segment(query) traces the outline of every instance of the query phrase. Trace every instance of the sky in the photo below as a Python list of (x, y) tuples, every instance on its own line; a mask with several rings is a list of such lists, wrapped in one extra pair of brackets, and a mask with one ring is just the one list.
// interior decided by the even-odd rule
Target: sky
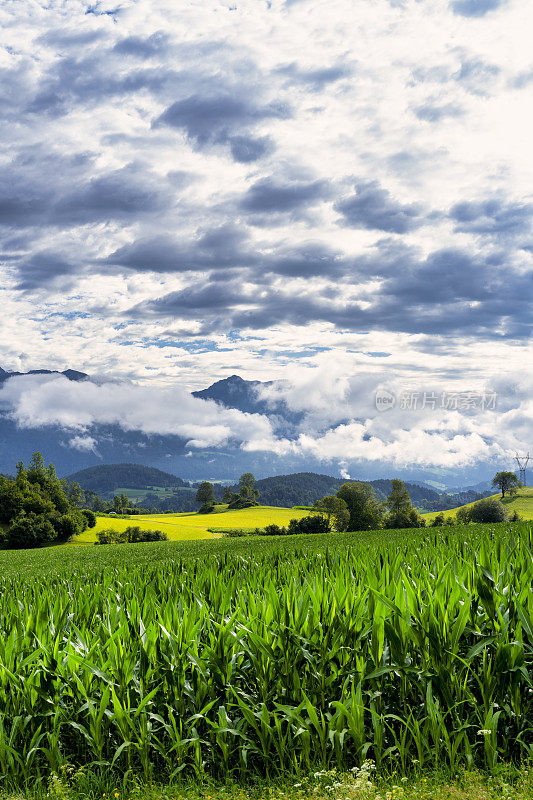
[[(90, 426), (111, 419), (127, 428), (164, 433), (179, 428), (196, 448), (237, 442), (246, 452), (299, 453), (329, 462), (342, 471), (351, 459), (445, 465), (508, 462), (516, 449), (533, 449), (532, 278), (533, 5), (527, 0), (254, 0), (222, 2), (15, 0), (0, 7), (0, 269), (1, 275), (0, 366), (7, 370), (78, 368), (100, 381), (85, 393), (63, 379), (13, 382), (0, 393), (0, 405), (22, 425), (61, 423), (72, 429), (73, 447), (98, 450)], [(225, 411), (188, 399), (188, 392), (235, 373), (250, 380), (276, 381), (264, 391), (304, 416), (293, 436), (282, 435), (266, 417)], [(181, 416), (168, 415), (169, 404), (181, 408)], [(389, 393), (393, 407), (378, 405)]]

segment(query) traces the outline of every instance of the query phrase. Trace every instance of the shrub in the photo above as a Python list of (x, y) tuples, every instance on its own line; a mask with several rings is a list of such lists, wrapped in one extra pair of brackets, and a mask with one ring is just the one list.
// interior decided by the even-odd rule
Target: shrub
[(109, 544), (132, 543), (163, 541), (168, 541), (167, 535), (159, 530), (142, 530), (137, 526), (129, 526), (123, 531), (119, 531), (111, 529), (105, 529), (98, 532), (96, 534), (98, 540), (95, 544)]
[[(80, 524), (80, 519), (73, 515), (64, 514), (52, 520), (52, 524), (56, 532), (56, 538), (61, 541), (66, 541), (72, 537), (78, 535), (82, 530), (82, 524)], [(85, 522), (85, 515), (79, 515), (84, 520)]]
[(238, 497), (237, 499), (228, 504), (228, 510), (238, 510), (253, 507), (259, 505), (257, 501), (247, 498)]
[(459, 522), (464, 523), (472, 522), (477, 523), (490, 523), (505, 522), (507, 518), (507, 513), (503, 504), (497, 498), (489, 497), (478, 501), (470, 506), (458, 509), (457, 514), (457, 518)]
[(441, 513), (437, 514), (431, 523), (431, 527), (436, 527), (441, 526), (445, 524), (445, 520), (444, 515), (441, 511)]
[(198, 513), (203, 514), (211, 513), (213, 512), (215, 507), (215, 503), (211, 501), (207, 501), (209, 502), (206, 502), (199, 508)]
[(326, 533), (330, 531), (330, 525), (328, 519), (319, 515), (311, 515), (298, 519), (292, 519), (289, 523), (288, 532), (292, 534), (303, 534)]
[(287, 534), (287, 529), (276, 524), (270, 524), (265, 527), (260, 533), (261, 535), (272, 536), (283, 535)]
[(82, 512), (83, 516), (87, 519), (87, 528), (94, 528), (96, 524), (97, 519), (95, 513), (88, 509), (83, 509)]
[(56, 537), (56, 532), (50, 521), (44, 514), (38, 515), (31, 512), (27, 514), (21, 512), (12, 522), (8, 530), (6, 539), (8, 546), (15, 548), (28, 548), (33, 547), (53, 541)]

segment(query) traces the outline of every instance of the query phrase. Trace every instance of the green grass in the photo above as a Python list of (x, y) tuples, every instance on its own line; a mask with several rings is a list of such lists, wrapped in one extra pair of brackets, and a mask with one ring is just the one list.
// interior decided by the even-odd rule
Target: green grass
[(121, 780), (169, 785), (172, 780), (284, 784), (306, 783), (311, 772), (336, 770), (343, 775), (369, 757), (375, 760), (380, 775), (447, 769), (450, 774), (477, 767), (496, 772), (501, 762), (520, 764), (533, 756), (533, 531), (527, 523), (421, 530), (184, 542), (0, 552), (0, 786), (46, 786), (52, 774), (85, 772), (104, 794)]
[(428, 771), (422, 773), (414, 767), (405, 774), (377, 776), (369, 763), (356, 772), (344, 772), (312, 773), (295, 781), (286, 780), (267, 783), (224, 783), (189, 781), (178, 781), (171, 784), (156, 782), (139, 782), (126, 775), (119, 784), (102, 781), (97, 772), (90, 770), (71, 771), (67, 769), (52, 777), (45, 786), (33, 786), (23, 793), (15, 792), (0, 792), (0, 800), (87, 800), (87, 798), (117, 800), (301, 800), (312, 797), (316, 800), (388, 800), (503, 800), (533, 800), (533, 771), (525, 766), (518, 770), (504, 765), (493, 775), (461, 769), (453, 776), (442, 772)]
[(137, 515), (127, 519), (108, 517), (99, 517), (95, 528), (87, 530), (72, 543), (77, 545), (95, 543), (98, 530), (110, 528), (121, 531), (132, 525), (139, 526), (143, 529), (159, 529), (166, 533), (169, 539), (173, 541), (192, 539), (207, 539), (219, 537), (221, 534), (210, 532), (209, 528), (232, 529), (248, 529), (263, 528), (269, 524), (287, 525), (292, 518), (300, 518), (309, 513), (304, 510), (262, 506), (239, 510), (227, 511), (224, 506), (217, 506), (218, 511), (210, 514), (202, 514), (186, 512), (175, 514), (159, 514)]
[[(521, 518), (526, 521), (533, 521), (533, 488), (529, 487), (525, 487), (520, 489), (515, 497), (506, 497), (502, 500), (500, 492), (492, 496), (503, 502), (510, 515), (516, 510)], [(421, 514), (429, 522), (433, 520), (438, 513), (443, 513), (445, 518), (454, 516), (459, 508), (455, 508), (442, 512), (433, 512)], [(471, 507), (474, 503), (470, 503), (462, 507)]]

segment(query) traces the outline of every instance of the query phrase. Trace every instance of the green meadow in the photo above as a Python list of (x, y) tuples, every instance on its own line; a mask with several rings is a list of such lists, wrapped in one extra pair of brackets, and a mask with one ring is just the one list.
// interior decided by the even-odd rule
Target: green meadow
[[(515, 496), (501, 498), (501, 494), (497, 493), (493, 496), (504, 504), (507, 511), (510, 515), (515, 511), (520, 515), (521, 519), (528, 521), (533, 519), (533, 488), (529, 487), (520, 488)], [(421, 515), (429, 522), (434, 519), (438, 512), (432, 512)], [(458, 509), (454, 509), (442, 512), (445, 517), (454, 516)], [(470, 503), (463, 507), (469, 507), (474, 504)]]
[[(77, 545), (96, 543), (96, 533), (101, 530), (110, 528), (121, 531), (132, 525), (139, 526), (143, 529), (153, 530), (158, 529), (165, 532), (170, 541), (219, 538), (222, 534), (217, 529), (236, 529), (251, 530), (264, 527), (270, 524), (287, 525), (292, 518), (300, 518), (309, 513), (307, 510), (260, 506), (239, 510), (226, 511), (224, 506), (217, 506), (217, 510), (209, 514), (187, 513), (135, 515), (127, 519), (108, 516), (98, 517), (96, 528), (88, 529), (71, 543)], [(213, 534), (210, 529), (215, 529)]]

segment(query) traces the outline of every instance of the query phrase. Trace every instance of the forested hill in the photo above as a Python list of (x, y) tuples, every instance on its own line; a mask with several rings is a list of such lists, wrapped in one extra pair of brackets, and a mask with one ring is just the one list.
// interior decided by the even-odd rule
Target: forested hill
[(149, 487), (184, 487), (190, 484), (176, 476), (158, 469), (141, 465), (128, 463), (121, 464), (101, 465), (85, 469), (67, 476), (68, 481), (76, 482), (84, 489), (100, 493), (111, 492), (118, 488), (143, 489)]
[[(291, 507), (295, 505), (311, 505), (317, 500), (328, 494), (335, 494), (347, 479), (313, 473), (303, 472), (293, 474), (276, 476), (258, 480), (255, 485), (259, 492), (259, 499), (262, 504)], [(413, 503), (424, 507), (429, 503), (441, 500), (441, 495), (433, 490), (416, 484), (405, 483)], [(380, 479), (369, 482), (373, 487), (378, 498), (383, 499), (391, 492), (391, 479)]]

